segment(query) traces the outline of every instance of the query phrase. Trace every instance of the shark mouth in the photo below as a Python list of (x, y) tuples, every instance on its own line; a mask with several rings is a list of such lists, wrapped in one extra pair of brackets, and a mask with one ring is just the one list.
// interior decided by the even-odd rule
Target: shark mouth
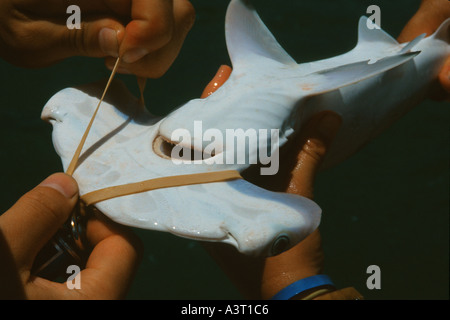
[(191, 146), (182, 146), (179, 142), (175, 142), (159, 134), (153, 141), (153, 149), (156, 155), (157, 155), (164, 159), (171, 160), (185, 160), (189, 161), (204, 160), (210, 159), (216, 155), (215, 153), (209, 153), (204, 149), (200, 150), (196, 149)]

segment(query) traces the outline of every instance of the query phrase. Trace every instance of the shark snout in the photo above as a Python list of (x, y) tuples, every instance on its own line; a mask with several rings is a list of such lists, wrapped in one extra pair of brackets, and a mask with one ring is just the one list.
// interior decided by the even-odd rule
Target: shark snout
[(41, 119), (45, 121), (50, 123), (55, 122), (62, 122), (63, 120), (63, 114), (60, 109), (57, 105), (49, 104), (47, 104), (43, 109), (42, 113), (41, 114)]

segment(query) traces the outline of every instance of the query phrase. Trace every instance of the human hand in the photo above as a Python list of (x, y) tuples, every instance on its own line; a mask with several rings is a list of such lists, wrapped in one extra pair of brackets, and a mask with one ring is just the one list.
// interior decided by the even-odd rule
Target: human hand
[[(428, 36), (434, 33), (441, 24), (443, 22), (450, 17), (450, 4), (448, 0), (422, 0), (421, 4), (417, 12), (410, 20), (404, 28), (398, 38), (398, 42), (409, 42), (421, 34), (426, 33)], [(438, 100), (446, 100), (450, 101), (450, 58), (449, 56), (439, 75), (439, 83), (435, 87), (435, 91), (431, 93), (431, 98)]]
[(81, 29), (68, 29), (65, 22), (69, 16), (66, 12), (68, 4), (66, 2), (49, 0), (44, 1), (30, 0), (1, 0), (0, 5), (0, 57), (13, 64), (24, 67), (41, 67), (50, 65), (60, 60), (73, 56), (106, 57), (106, 65), (112, 69), (115, 59), (120, 55), (122, 64), (118, 72), (134, 74), (141, 77), (156, 78), (164, 74), (176, 58), (187, 34), (193, 24), (195, 17), (194, 9), (188, 0), (110, 0), (102, 1), (80, 0), (70, 2), (81, 8)]
[[(320, 234), (318, 229), (299, 244), (287, 251), (277, 256), (266, 258), (255, 258), (243, 255), (229, 245), (217, 243), (205, 243), (204, 246), (246, 298), (254, 299), (268, 299), (290, 284), (298, 280), (321, 273), (323, 266), (323, 253)], [(341, 119), (337, 114), (330, 112), (322, 112), (311, 118), (299, 135), (283, 148), (280, 158), (280, 171), (274, 176), (261, 176), (248, 170), (244, 175), (246, 179), (266, 189), (297, 194), (312, 199), (314, 179), (317, 171), (341, 123)], [(232, 69), (227, 66), (222, 66), (214, 78), (207, 86), (201, 97), (207, 97), (220, 87), (229, 77)]]
[(140, 261), (141, 249), (139, 240), (120, 227), (110, 223), (106, 223), (99, 218), (88, 221), (87, 229), (88, 240), (93, 247), (85, 268), (80, 273), (80, 289), (69, 289), (65, 283), (59, 283), (33, 276), (30, 271), (37, 254), (68, 218), (72, 212), (78, 200), (78, 187), (75, 181), (67, 175), (58, 173), (49, 177), (35, 188), (26, 194), (12, 207), (0, 217), (0, 253), (2, 260), (0, 267), (0, 299), (112, 299), (123, 298), (133, 277), (136, 267)]
[[(307, 122), (298, 135), (283, 148), (280, 154), (280, 170), (274, 177), (262, 176), (256, 176), (258, 180), (258, 185), (270, 190), (291, 193), (313, 199), (313, 191), (316, 174), (341, 124), (341, 117), (335, 113), (326, 111), (315, 115)], [(265, 262), (261, 292), (264, 299), (270, 298), (278, 292), (295, 281), (323, 273), (324, 258), (321, 238), (319, 230), (316, 230), (293, 248), (276, 256), (267, 258)]]

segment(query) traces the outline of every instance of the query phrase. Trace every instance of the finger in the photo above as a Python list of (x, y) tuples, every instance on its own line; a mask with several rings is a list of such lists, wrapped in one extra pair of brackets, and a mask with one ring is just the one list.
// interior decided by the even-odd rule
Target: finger
[(117, 56), (120, 38), (123, 34), (123, 26), (118, 22), (108, 18), (90, 21), (86, 20), (81, 23), (81, 29), (76, 29), (70, 30), (66, 26), (56, 25), (48, 21), (34, 21), (20, 27), (20, 36), (21, 40), (15, 40), (17, 46), (5, 53), (5, 58), (12, 63), (17, 64), (23, 67), (40, 67), (47, 66), (66, 58), (73, 56), (83, 56), (96, 57)]
[[(124, 27), (119, 21), (109, 18), (86, 17), (82, 22), (80, 29), (69, 29), (66, 27), (62, 27), (61, 31), (56, 35), (55, 42), (60, 41), (60, 47), (50, 47), (52, 52), (50, 55), (63, 57), (76, 56), (102, 57), (111, 56), (117, 58), (119, 54), (119, 44), (124, 35)], [(53, 27), (47, 24), (48, 29)]]
[(31, 299), (115, 299), (124, 298), (128, 290), (133, 278), (138, 265), (142, 258), (143, 246), (139, 238), (132, 233), (129, 228), (120, 225), (105, 217), (97, 211), (89, 212), (90, 216), (87, 225), (87, 239), (94, 249), (91, 253), (85, 269), (81, 271), (79, 278), (80, 287), (75, 290), (68, 288), (67, 283), (58, 283), (42, 278), (34, 277), (26, 284), (25, 289), (27, 297)]
[(107, 219), (98, 217), (89, 221), (87, 233), (89, 241), (95, 246), (87, 262), (86, 269), (81, 271), (81, 291), (72, 293), (76, 295), (82, 294), (85, 297), (100, 299), (116, 299), (123, 298), (128, 290), (140, 261), (142, 257), (142, 244), (140, 240), (126, 228), (116, 224)]
[(19, 199), (16, 204), (0, 217), (0, 226), (9, 246), (18, 266), (23, 267), (31, 267), (35, 256), (40, 250), (50, 239), (68, 218), (77, 203), (78, 197), (78, 187), (74, 179), (62, 173), (57, 173), (49, 177), (39, 185)]
[(124, 63), (133, 63), (149, 53), (157, 50), (164, 46), (171, 40), (174, 26), (173, 5), (173, 0), (135, 0), (132, 2), (131, 15), (132, 21), (126, 26), (125, 37), (121, 46), (121, 50), (120, 54)]
[(99, 242), (92, 252), (87, 264), (86, 268), (81, 271), (79, 275), (79, 289), (73, 290), (69, 289), (66, 283), (58, 283), (37, 277), (32, 279), (26, 286), (26, 295), (32, 299), (99, 299), (103, 300), (110, 299), (123, 299), (128, 291), (133, 279), (141, 258), (140, 253), (130, 244), (129, 240), (121, 235), (112, 235)]
[[(193, 7), (187, 0), (175, 0), (173, 6), (173, 26), (171, 31), (169, 26), (156, 26), (148, 25), (147, 29), (143, 28), (143, 25), (135, 24), (136, 29), (135, 33), (141, 32), (146, 38), (142, 41), (147, 45), (143, 48), (139, 41), (130, 39), (129, 27), (131, 23), (133, 27), (133, 21), (128, 25), (125, 33), (125, 37), (120, 47), (120, 54), (123, 58), (118, 72), (123, 73), (134, 74), (140, 77), (155, 78), (161, 77), (172, 64), (177, 56), (186, 37), (194, 22), (195, 14)], [(169, 41), (165, 43), (162, 47), (158, 47), (165, 42), (148, 36), (159, 34), (163, 38), (162, 34), (168, 35), (171, 34)], [(115, 61), (112, 59), (106, 59), (106, 66), (111, 69)], [(151, 32), (147, 30), (149, 28), (155, 28)], [(138, 61), (133, 63), (130, 61)], [(152, 44), (153, 42), (157, 45)]]
[(231, 74), (232, 70), (231, 67), (230, 67), (226, 65), (222, 65), (219, 69), (214, 77), (210, 82), (205, 88), (201, 96), (201, 98), (205, 98), (212, 94), (220, 88), (228, 79)]
[(436, 29), (439, 25), (435, 26), (427, 22), (424, 22), (425, 17), (421, 14), (417, 14), (411, 18), (404, 28), (400, 34), (397, 39), (401, 43), (410, 42), (418, 36), (425, 33), (428, 36), (432, 34)]
[(117, 235), (121, 235), (125, 238), (129, 240), (136, 248), (140, 249), (141, 245), (139, 238), (136, 237), (129, 227), (119, 224), (110, 219), (104, 215), (95, 208), (94, 211), (90, 212), (90, 217), (87, 223), (87, 240), (91, 247), (95, 247), (99, 243), (105, 239), (111, 236)]
[(327, 111), (318, 114), (312, 117), (301, 132), (299, 137), (296, 139), (296, 143), (300, 150), (297, 155), (296, 160), (296, 164), (291, 171), (291, 178), (286, 192), (291, 193), (298, 194), (309, 198), (313, 198), (313, 186), (316, 173), (322, 162), (329, 148), (334, 137), (337, 133), (342, 121), (340, 116), (333, 112)]
[(412, 41), (416, 37), (424, 33), (430, 36), (450, 15), (450, 7), (447, 2), (449, 1), (442, 0), (441, 2), (435, 1), (422, 1), (420, 7), (414, 16), (411, 18), (403, 29), (398, 38), (398, 40), (400, 43)]

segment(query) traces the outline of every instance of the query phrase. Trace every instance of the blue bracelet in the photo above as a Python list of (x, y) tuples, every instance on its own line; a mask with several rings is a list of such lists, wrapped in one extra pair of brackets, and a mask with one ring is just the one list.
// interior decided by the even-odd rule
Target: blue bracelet
[(326, 285), (333, 286), (334, 285), (330, 278), (326, 275), (317, 275), (309, 277), (297, 281), (291, 284), (280, 291), (271, 298), (271, 300), (288, 300), (298, 294), (304, 291), (317, 287)]

